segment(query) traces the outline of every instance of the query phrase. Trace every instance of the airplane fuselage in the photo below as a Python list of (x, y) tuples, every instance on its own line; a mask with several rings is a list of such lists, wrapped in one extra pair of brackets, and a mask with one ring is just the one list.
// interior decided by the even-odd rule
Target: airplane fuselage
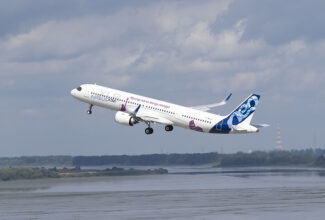
[[(101, 86), (92, 84), (85, 84), (71, 91), (72, 96), (81, 101), (89, 104), (90, 106), (89, 114), (91, 114), (91, 109), (93, 106), (97, 106), (109, 109), (117, 112), (115, 119), (119, 123), (127, 125), (127, 123), (123, 123), (125, 118), (126, 121), (130, 117), (129, 125), (134, 125), (130, 123), (133, 116), (134, 118), (135, 122), (144, 121), (150, 128), (150, 123), (160, 123), (166, 125), (166, 132), (169, 125), (172, 130), (172, 126), (177, 126), (201, 132), (214, 133), (250, 133), (259, 131), (256, 127), (249, 125), (242, 126), (240, 129), (236, 129), (236, 126), (229, 129), (226, 124), (222, 123), (228, 116), (223, 116), (171, 103), (122, 91)], [(223, 129), (222, 125), (225, 125), (227, 129)], [(136, 115), (133, 113), (137, 110)]]

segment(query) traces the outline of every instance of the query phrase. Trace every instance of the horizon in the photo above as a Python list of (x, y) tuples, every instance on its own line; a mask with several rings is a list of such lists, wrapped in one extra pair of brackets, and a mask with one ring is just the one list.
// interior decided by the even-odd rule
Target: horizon
[(250, 154), (258, 152), (268, 153), (275, 152), (291, 152), (291, 153), (295, 151), (306, 151), (312, 150), (314, 154), (315, 153), (319, 150), (321, 151), (325, 151), (325, 149), (321, 148), (310, 148), (296, 149), (292, 148), (294, 149), (280, 150), (276, 149), (268, 150), (258, 150), (243, 152), (245, 151), (238, 151), (234, 152), (222, 153), (217, 151), (203, 152), (183, 153), (177, 153), (173, 152), (169, 153), (168, 152), (164, 153), (154, 153), (134, 154), (116, 154), (88, 155), (38, 155), (29, 155), (9, 156), (0, 156), (0, 158), (10, 158), (31, 157), (61, 157), (59, 156), (66, 157), (90, 157), (95, 156), (93, 157), (108, 156), (135, 156), (150, 155), (154, 155), (156, 154), (161, 155), (182, 154), (203, 154), (216, 153), (221, 155), (234, 154), (242, 153), (246, 154)]

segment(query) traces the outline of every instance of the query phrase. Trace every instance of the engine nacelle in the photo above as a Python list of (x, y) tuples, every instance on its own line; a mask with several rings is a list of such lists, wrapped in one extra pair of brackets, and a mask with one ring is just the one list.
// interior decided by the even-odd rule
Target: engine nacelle
[(119, 112), (116, 112), (115, 117), (115, 121), (120, 124), (129, 126), (133, 126), (133, 125), (138, 123), (139, 121), (135, 118), (131, 116), (127, 113), (121, 111), (117, 111)]

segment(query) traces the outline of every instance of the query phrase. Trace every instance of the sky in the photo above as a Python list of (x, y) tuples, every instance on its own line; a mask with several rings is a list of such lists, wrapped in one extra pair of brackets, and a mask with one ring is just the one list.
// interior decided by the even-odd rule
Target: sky
[[(215, 151), (225, 153), (255, 150), (274, 150), (276, 145), (277, 127), (281, 130), (283, 149), (325, 148), (325, 131), (323, 115), (325, 111), (325, 13), (325, 2), (320, 0), (310, 1), (297, 0), (279, 1), (239, 0), (185, 1), (147, 1), (141, 0), (119, 1), (97, 0), (24, 0), (1, 0), (0, 5), (0, 116), (0, 156), (43, 155), (101, 155), (167, 153), (199, 153)], [(132, 127), (123, 126), (114, 122), (115, 111), (94, 107), (92, 116), (85, 114), (89, 106), (76, 100), (70, 95), (70, 90), (84, 83), (93, 83), (187, 106), (194, 106), (218, 102), (231, 92), (233, 96), (225, 106), (216, 108), (211, 112), (226, 115), (251, 93), (259, 93), (261, 98), (252, 123), (267, 123), (272, 125), (256, 134), (232, 135), (206, 134), (176, 127), (173, 132), (165, 132), (162, 125), (154, 124), (154, 135), (144, 134), (145, 124), (139, 124)]]

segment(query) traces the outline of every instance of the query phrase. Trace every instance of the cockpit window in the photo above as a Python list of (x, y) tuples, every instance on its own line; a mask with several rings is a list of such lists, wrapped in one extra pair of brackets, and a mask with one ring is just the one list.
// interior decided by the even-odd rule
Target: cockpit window
[(80, 86), (76, 89), (79, 91), (83, 90), (82, 89)]

